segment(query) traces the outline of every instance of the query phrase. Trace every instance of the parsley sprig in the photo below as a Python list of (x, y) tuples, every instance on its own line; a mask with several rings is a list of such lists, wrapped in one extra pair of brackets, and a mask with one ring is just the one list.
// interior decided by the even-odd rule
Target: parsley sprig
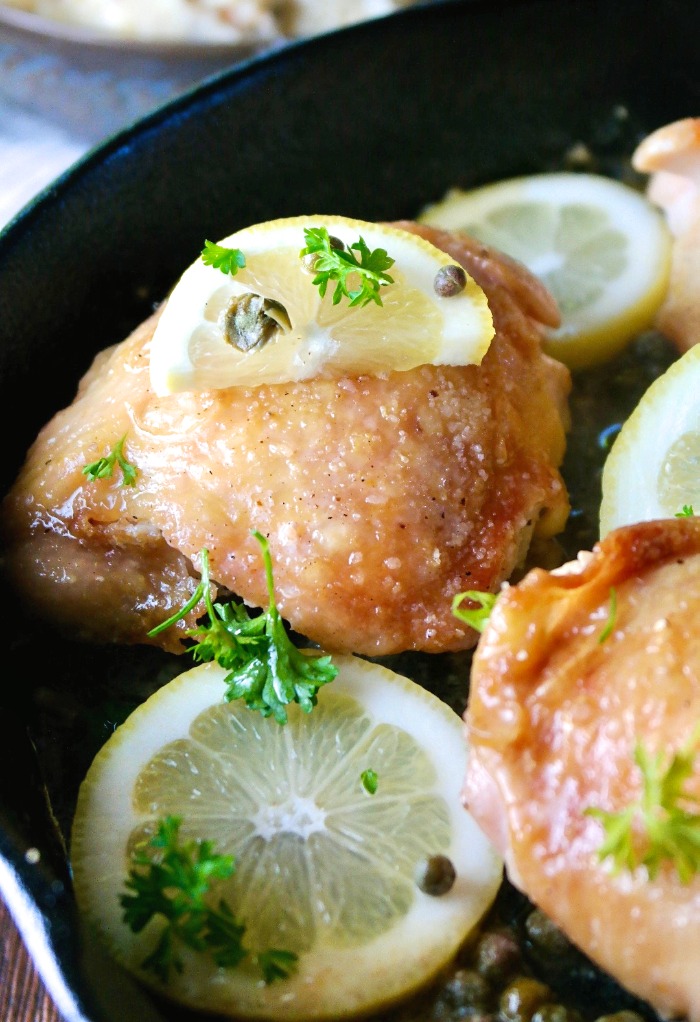
[(599, 849), (600, 860), (611, 857), (615, 872), (625, 869), (632, 871), (641, 865), (646, 867), (652, 880), (656, 875), (662, 863), (668, 861), (673, 864), (682, 883), (687, 883), (700, 868), (700, 815), (692, 809), (700, 801), (685, 789), (686, 782), (692, 776), (700, 732), (697, 728), (687, 745), (672, 755), (665, 769), (663, 752), (653, 756), (638, 742), (635, 748), (634, 759), (642, 774), (643, 790), (638, 800), (619, 812), (610, 812), (591, 806), (585, 814), (598, 818), (603, 824), (605, 838)]
[(201, 581), (191, 598), (179, 611), (147, 633), (152, 637), (179, 621), (203, 599), (208, 617), (207, 622), (187, 631), (185, 635), (200, 640), (189, 650), (197, 661), (216, 661), (229, 672), (225, 679), (227, 701), (242, 698), (248, 707), (261, 713), (263, 717), (273, 716), (280, 725), (287, 722), (286, 705), (297, 702), (304, 712), (310, 712), (316, 704), (318, 688), (336, 678), (337, 669), (328, 656), (303, 653), (291, 642), (275, 602), (272, 565), (268, 541), (255, 529), (252, 534), (261, 546), (269, 601), (267, 610), (252, 618), (242, 603), (214, 604), (211, 599), (208, 554), (206, 548), (201, 552), (202, 568)]
[(612, 634), (615, 628), (617, 616), (617, 593), (615, 587), (611, 586), (609, 592), (609, 602), (608, 615), (605, 624), (598, 637), (598, 644), (604, 643)]
[[(498, 594), (477, 590), (470, 590), (455, 595), (452, 602), (452, 612), (455, 617), (480, 633), (484, 630), (497, 599)], [(466, 608), (461, 605), (466, 601), (473, 603), (477, 607)]]
[[(180, 974), (184, 967), (181, 955), (183, 947), (210, 954), (218, 967), (234, 968), (249, 954), (242, 941), (246, 926), (236, 920), (228, 904), (222, 899), (212, 908), (208, 899), (213, 883), (229, 878), (235, 871), (234, 856), (215, 854), (213, 843), (205, 840), (181, 841), (179, 832), (182, 820), (176, 816), (169, 816), (159, 821), (156, 833), (132, 852), (130, 870), (125, 885), (128, 891), (120, 896), (124, 921), (134, 933), (139, 933), (156, 917), (165, 922), (155, 948), (142, 962), (142, 968), (155, 974), (163, 983), (167, 983), (173, 970)], [(255, 956), (266, 983), (288, 976), (295, 968), (297, 956), (292, 952), (272, 948)]]
[(201, 257), (204, 264), (219, 269), (222, 273), (235, 276), (239, 269), (246, 267), (246, 261), (244, 253), (240, 249), (223, 246), (206, 239)]
[(122, 480), (119, 486), (135, 485), (138, 470), (134, 465), (127, 461), (124, 455), (123, 448), (126, 438), (126, 433), (114, 446), (108, 455), (84, 466), (82, 471), (90, 482), (104, 478), (110, 478), (114, 471), (115, 465), (118, 464), (122, 474)]
[(314, 285), (318, 286), (321, 297), (325, 296), (329, 282), (334, 281), (335, 285), (332, 301), (335, 306), (345, 297), (349, 299), (350, 306), (364, 306), (372, 302), (382, 307), (380, 288), (395, 281), (387, 272), (396, 261), (380, 248), (371, 251), (361, 236), (347, 248), (335, 248), (327, 228), (304, 228), (305, 246), (300, 253), (300, 257), (313, 256)]

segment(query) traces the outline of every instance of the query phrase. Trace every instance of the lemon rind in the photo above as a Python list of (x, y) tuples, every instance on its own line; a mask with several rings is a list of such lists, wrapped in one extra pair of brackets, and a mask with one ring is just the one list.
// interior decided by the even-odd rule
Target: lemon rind
[[(81, 912), (119, 961), (146, 983), (178, 1001), (201, 1009), (253, 1018), (322, 1019), (366, 1012), (408, 996), (435, 976), (451, 957), (491, 904), (502, 876), (502, 862), (461, 803), (461, 784), (467, 752), (460, 718), (430, 693), (386, 669), (352, 656), (335, 657), (340, 672), (333, 685), (353, 695), (377, 721), (387, 720), (412, 734), (436, 761), (436, 793), (448, 800), (454, 839), (448, 853), (457, 865), (459, 877), (453, 889), (442, 898), (431, 898), (417, 890), (415, 908), (391, 930), (357, 949), (319, 948), (304, 955), (298, 975), (266, 987), (245, 970), (212, 970), (202, 956), (185, 954), (186, 971), (165, 989), (139, 970), (138, 965), (152, 947), (152, 930), (133, 936), (119, 917), (118, 896), (126, 876), (126, 839), (137, 821), (130, 794), (139, 773), (157, 749), (186, 733), (197, 713), (223, 698), (225, 671), (216, 664), (205, 664), (186, 672), (154, 694), (131, 715), (99, 752), (80, 790), (71, 843), (76, 895)], [(146, 727), (157, 713), (158, 728)], [(119, 865), (110, 875), (108, 863)]]

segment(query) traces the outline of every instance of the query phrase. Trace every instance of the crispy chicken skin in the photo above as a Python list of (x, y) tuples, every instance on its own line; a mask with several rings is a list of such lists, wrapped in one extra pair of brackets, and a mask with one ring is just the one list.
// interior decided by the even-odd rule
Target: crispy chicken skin
[[(504, 588), (475, 653), (466, 723), (471, 750), (463, 800), (504, 856), (509, 877), (594, 960), (630, 990), (653, 1004), (662, 1015), (700, 1018), (700, 875), (682, 884), (670, 862), (664, 862), (653, 881), (644, 867), (616, 872), (598, 853), (605, 833), (600, 818), (583, 814), (589, 806), (618, 813), (639, 799), (643, 778), (632, 757), (639, 740), (651, 755), (662, 753), (665, 768), (672, 754), (686, 746), (700, 718), (700, 519), (647, 522), (613, 531), (590, 553), (551, 574), (536, 568), (517, 585)], [(700, 761), (686, 787), (700, 797)], [(614, 587), (617, 603), (611, 633), (605, 638)]]
[(657, 327), (683, 352), (700, 341), (700, 307), (697, 284), (700, 273), (700, 118), (687, 117), (659, 128), (642, 141), (633, 154), (633, 166), (639, 171), (650, 175), (647, 187), (648, 198), (663, 210), (674, 239), (673, 243), (668, 293), (657, 315)]
[[(82, 381), (74, 401), (40, 432), (3, 507), (6, 570), (29, 607), (86, 639), (147, 643), (147, 631), (184, 603), (197, 584), (200, 552), (207, 547), (212, 581), (256, 607), (268, 603), (262, 563), (253, 528), (269, 537), (278, 607), (295, 630), (330, 650), (380, 655), (411, 649), (435, 652), (470, 647), (477, 636), (451, 614), (452, 595), (466, 588), (496, 589), (522, 559), (533, 533), (554, 534), (563, 526), (569, 501), (557, 467), (564, 453), (569, 371), (540, 352), (541, 323), (555, 323), (559, 315), (549, 294), (523, 268), (465, 239), (403, 223), (455, 255), (489, 295), (497, 333), (481, 367), (423, 367), (380, 377), (348, 378), (155, 397), (149, 385), (149, 348), (157, 313), (122, 343), (99, 355)], [(123, 485), (119, 469), (111, 478), (88, 482), (83, 467), (108, 453), (123, 435), (125, 456), (139, 471), (135, 485)], [(151, 641), (181, 653), (183, 629), (197, 619), (193, 611), (184, 623)]]

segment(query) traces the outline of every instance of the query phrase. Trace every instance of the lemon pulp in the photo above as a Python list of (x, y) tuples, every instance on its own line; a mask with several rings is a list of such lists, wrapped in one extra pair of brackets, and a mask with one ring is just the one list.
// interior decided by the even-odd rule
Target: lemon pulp
[(513, 178), (469, 191), (453, 189), (441, 201), (424, 209), (419, 220), (446, 229), (463, 231), (521, 261), (548, 287), (558, 303), (562, 321), (558, 328), (546, 330), (544, 349), (574, 370), (594, 366), (616, 355), (636, 333), (650, 326), (667, 289), (670, 264), (670, 235), (662, 215), (641, 192), (601, 175), (567, 172)]
[[(425, 983), (447, 963), (490, 904), (500, 883), (502, 864), (461, 803), (460, 790), (467, 756), (460, 718), (417, 684), (353, 657), (338, 657), (339, 675), (309, 716), (293, 709), (284, 727), (239, 705), (222, 703), (224, 670), (212, 663), (193, 669), (160, 690), (128, 719), (99, 753), (81, 788), (72, 839), (72, 860), (78, 905), (121, 962), (151, 984), (139, 966), (157, 939), (157, 921), (135, 936), (121, 920), (118, 900), (128, 869), (128, 851), (155, 831), (158, 819), (170, 814), (181, 816), (183, 837), (213, 840), (218, 853), (235, 855), (236, 873), (216, 890), (246, 926), (245, 946), (253, 952), (276, 946), (299, 954), (298, 973), (266, 987), (250, 966), (219, 970), (202, 954), (183, 952), (184, 972), (174, 977), (163, 992), (197, 1008), (236, 1016), (308, 1019), (354, 1015), (402, 998)], [(449, 856), (458, 874), (453, 888), (440, 898), (427, 895), (415, 884), (416, 869), (436, 853)], [(371, 768), (379, 778), (376, 794), (368, 795), (360, 776)]]
[(647, 390), (616, 438), (603, 467), (600, 524), (601, 536), (618, 526), (651, 519), (672, 517), (690, 506), (700, 513), (700, 346), (695, 346), (673, 363)]
[(700, 432), (693, 430), (682, 434), (669, 446), (659, 472), (658, 482), (659, 502), (662, 508), (669, 514), (675, 514), (685, 506), (694, 506), (700, 511)]

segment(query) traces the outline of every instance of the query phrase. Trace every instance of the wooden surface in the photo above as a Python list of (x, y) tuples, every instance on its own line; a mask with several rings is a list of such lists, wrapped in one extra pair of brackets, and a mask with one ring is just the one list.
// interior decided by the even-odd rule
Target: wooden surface
[(62, 1022), (62, 1019), (46, 991), (27, 953), (21, 938), (3, 902), (0, 899), (0, 1021), (5, 1022)]

